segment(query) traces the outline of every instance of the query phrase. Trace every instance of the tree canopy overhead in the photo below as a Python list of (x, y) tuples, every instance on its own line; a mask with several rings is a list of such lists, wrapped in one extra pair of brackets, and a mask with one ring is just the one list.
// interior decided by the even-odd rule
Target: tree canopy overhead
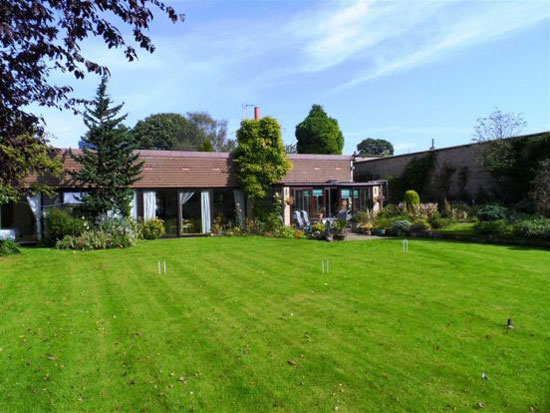
[[(52, 84), (49, 76), (52, 70), (72, 73), (78, 79), (83, 78), (86, 72), (102, 75), (110, 73), (108, 68), (87, 58), (81, 50), (80, 43), (88, 37), (100, 38), (110, 48), (124, 48), (124, 55), (130, 62), (138, 57), (133, 43), (151, 53), (156, 49), (146, 33), (153, 18), (150, 6), (155, 6), (167, 15), (172, 22), (184, 19), (183, 15), (178, 15), (175, 10), (160, 0), (96, 0), (80, 1), (36, 0), (4, 0), (0, 6), (2, 21), (0, 33), (0, 107), (0, 136), (17, 136), (36, 127), (40, 119), (25, 108), (32, 102), (44, 106), (75, 109), (78, 100), (68, 97), (72, 90), (69, 85), (60, 86)], [(108, 16), (109, 14), (117, 17), (124, 24), (128, 24), (132, 29), (134, 42), (129, 42)]]
[[(41, 145), (47, 147), (47, 139), (42, 132), (43, 124), (42, 119), (28, 107), (34, 105), (76, 110), (82, 101), (71, 96), (72, 86), (52, 84), (51, 72), (71, 73), (79, 80), (87, 73), (109, 74), (107, 67), (86, 57), (79, 45), (89, 37), (100, 38), (108, 48), (123, 48), (126, 59), (131, 61), (137, 58), (136, 46), (152, 53), (155, 48), (147, 33), (153, 18), (153, 9), (161, 10), (173, 23), (185, 18), (161, 0), (65, 0), (3, 0), (0, 4), (0, 143), (10, 151), (0, 151), (0, 180), (6, 191), (12, 192), (17, 186), (22, 187), (23, 179), (36, 168), (21, 167), (18, 162), (26, 159), (25, 148), (29, 143), (28, 137), (34, 138), (32, 144), (38, 151)], [(121, 26), (128, 25), (132, 33), (132, 42), (124, 38), (113, 16)], [(47, 163), (43, 163), (44, 169), (49, 170)]]
[(314, 104), (307, 117), (301, 123), (296, 126), (297, 153), (326, 154), (341, 154), (344, 144), (344, 138), (336, 119), (330, 118), (324, 110), (322, 106)]
[(380, 139), (366, 138), (357, 145), (357, 151), (360, 156), (389, 156), (394, 154), (394, 149), (392, 144), (388, 140)]

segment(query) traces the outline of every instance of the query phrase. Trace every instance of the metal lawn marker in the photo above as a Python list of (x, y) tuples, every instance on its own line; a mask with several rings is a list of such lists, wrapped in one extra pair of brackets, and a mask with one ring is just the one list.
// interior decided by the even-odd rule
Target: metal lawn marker
[(408, 240), (404, 239), (402, 243), (403, 252), (408, 252), (409, 248), (409, 244)]
[(329, 260), (327, 259), (321, 261), (322, 272), (323, 274), (331, 272), (330, 271)]
[(167, 266), (166, 261), (160, 262), (162, 261), (159, 261), (157, 262), (158, 266), (158, 272), (160, 276), (163, 272), (164, 270), (164, 274), (167, 274)]

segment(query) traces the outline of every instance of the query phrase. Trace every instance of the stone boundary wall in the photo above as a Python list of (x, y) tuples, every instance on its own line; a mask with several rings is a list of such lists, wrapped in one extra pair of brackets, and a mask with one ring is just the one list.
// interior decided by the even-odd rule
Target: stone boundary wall
[[(454, 172), (450, 178), (449, 199), (460, 198), (476, 199), (480, 197), (490, 196), (493, 192), (493, 186), (491, 177), (482, 165), (481, 156), (485, 144), (473, 143), (463, 145), (375, 159), (354, 162), (354, 180), (360, 182), (376, 179), (387, 179), (391, 177), (400, 177), (410, 161), (416, 158), (421, 158), (433, 154), (435, 158), (433, 171), (430, 179), (427, 183), (425, 190), (432, 194), (440, 193), (439, 187), (440, 177), (444, 174), (448, 167), (453, 168)], [(548, 134), (548, 132), (522, 136), (523, 137), (536, 137)], [(466, 180), (460, 178), (464, 175), (468, 176)]]

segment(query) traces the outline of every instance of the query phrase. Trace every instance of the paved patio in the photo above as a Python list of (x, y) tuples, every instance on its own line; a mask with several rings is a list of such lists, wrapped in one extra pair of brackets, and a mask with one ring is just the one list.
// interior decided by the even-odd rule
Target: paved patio
[(348, 229), (346, 231), (346, 236), (345, 241), (355, 241), (372, 240), (386, 238), (388, 237), (382, 237), (374, 235), (366, 235), (355, 233)]

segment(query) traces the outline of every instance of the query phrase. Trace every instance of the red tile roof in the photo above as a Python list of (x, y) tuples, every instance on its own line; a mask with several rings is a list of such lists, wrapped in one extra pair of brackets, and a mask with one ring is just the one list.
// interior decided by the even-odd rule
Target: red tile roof
[[(144, 161), (144, 167), (141, 179), (134, 184), (134, 188), (176, 188), (195, 187), (199, 188), (216, 187), (238, 187), (232, 155), (228, 153), (175, 151), (139, 150), (140, 159)], [(312, 155), (292, 154), (287, 156), (294, 166), (281, 183), (289, 184), (303, 182), (325, 182), (329, 180), (346, 181), (351, 181), (351, 156), (333, 155)], [(68, 173), (66, 178), (60, 181), (49, 178), (39, 178), (47, 181), (52, 185), (66, 188), (79, 187), (68, 177)], [(79, 166), (68, 154), (68, 150), (61, 149), (66, 171), (76, 171)], [(73, 150), (75, 154), (80, 150)]]

